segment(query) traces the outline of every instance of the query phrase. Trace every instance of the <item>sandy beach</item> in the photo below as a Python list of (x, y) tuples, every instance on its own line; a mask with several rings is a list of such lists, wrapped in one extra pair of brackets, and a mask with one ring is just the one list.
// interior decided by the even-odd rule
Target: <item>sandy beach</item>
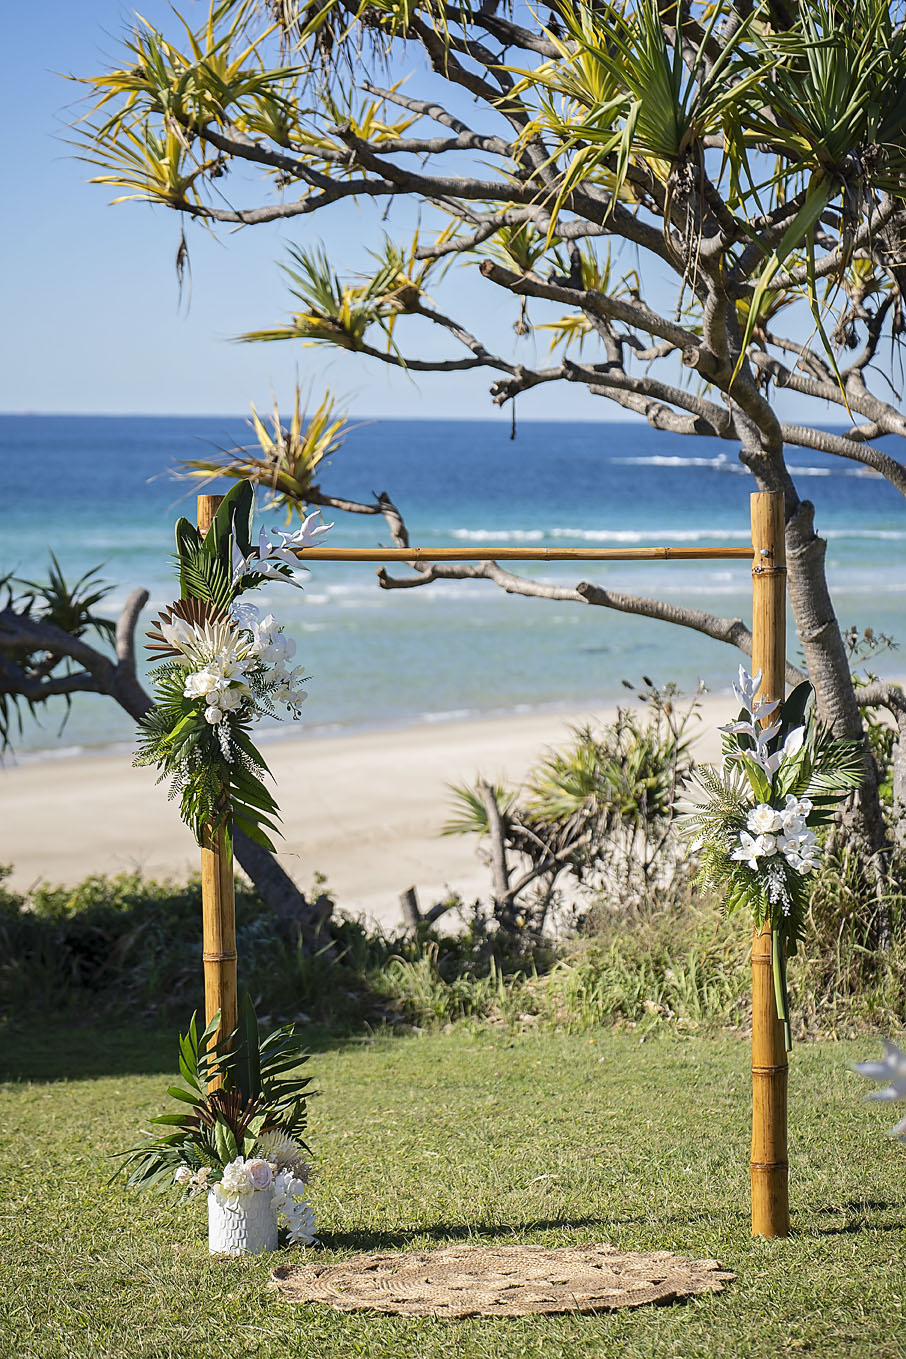
[[(391, 925), (400, 920), (399, 893), (415, 885), (423, 909), (454, 888), (467, 899), (486, 892), (488, 877), (470, 837), (441, 837), (437, 834), (449, 811), (447, 784), (472, 780), (479, 772), (489, 780), (520, 780), (546, 747), (569, 739), (568, 726), (590, 719), (611, 720), (614, 708), (595, 712), (533, 714), (332, 737), (293, 737), (267, 744), (264, 751), (276, 780), (285, 836), (279, 859), (301, 887), (308, 891), (316, 873), (323, 874), (340, 910)], [(150, 769), (132, 769), (128, 751), (27, 763), (0, 769), (0, 864), (13, 864), (12, 886), (24, 889), (40, 881), (71, 886), (89, 875), (139, 869), (149, 876), (183, 878), (197, 869), (198, 856), (194, 841)], [(702, 705), (698, 757), (712, 760), (720, 752), (716, 725), (729, 717), (726, 699), (708, 697)]]

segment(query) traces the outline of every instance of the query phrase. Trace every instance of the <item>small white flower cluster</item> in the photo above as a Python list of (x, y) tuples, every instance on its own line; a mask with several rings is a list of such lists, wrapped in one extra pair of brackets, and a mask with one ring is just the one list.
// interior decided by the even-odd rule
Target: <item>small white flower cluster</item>
[(282, 627), (271, 613), (260, 619), (257, 610), (251, 605), (241, 606), (245, 621), (242, 625), (251, 627), (252, 637), (250, 652), (267, 672), (264, 679), (269, 695), (273, 700), (285, 704), (295, 718), (300, 716), (301, 705), (307, 696), (307, 691), (300, 687), (302, 667), (291, 669), (287, 663), (295, 655), (296, 643), (285, 635)]
[(783, 809), (777, 809), (766, 803), (760, 803), (751, 809), (747, 818), (747, 830), (740, 833), (740, 843), (731, 855), (731, 859), (746, 862), (753, 871), (758, 871), (758, 859), (782, 855), (788, 865), (801, 874), (807, 874), (819, 866), (819, 848), (815, 834), (805, 823), (813, 804), (807, 799), (799, 799), (792, 795), (787, 795)]
[(734, 751), (727, 758), (731, 760), (750, 758), (771, 778), (776, 773), (783, 761), (798, 753), (802, 746), (805, 734), (805, 727), (799, 727), (790, 732), (781, 749), (773, 753), (768, 753), (768, 743), (780, 732), (780, 724), (763, 727), (760, 720), (774, 712), (779, 705), (779, 700), (763, 702), (754, 699), (762, 681), (762, 671), (751, 677), (740, 665), (738, 683), (733, 685), (735, 696), (750, 719), (729, 723), (719, 729), (723, 732), (734, 735), (743, 734), (748, 736), (754, 741), (754, 748), (747, 751)]
[(321, 516), (316, 512), (306, 516), (298, 530), (289, 534), (276, 530), (271, 530), (280, 541), (276, 543), (271, 542), (267, 531), (262, 529), (259, 535), (258, 547), (246, 557), (237, 551), (234, 563), (233, 582), (250, 573), (299, 585), (287, 571), (287, 567), (298, 568), (297, 550), (312, 546), (332, 528), (332, 524), (315, 523)]
[(813, 808), (808, 798), (796, 798), (791, 793), (780, 811), (766, 802), (760, 802), (748, 814), (746, 821), (747, 829), (740, 833), (738, 846), (732, 852), (731, 859), (739, 859), (754, 871), (758, 870), (758, 859), (772, 859), (774, 855), (782, 855), (788, 864), (798, 872), (813, 872), (818, 865), (819, 847), (814, 830), (809, 830), (804, 820)]
[(177, 620), (161, 625), (162, 633), (171, 644), (180, 650), (182, 663), (188, 667), (183, 690), (185, 698), (205, 700), (205, 720), (212, 725), (219, 725), (226, 714), (238, 710), (244, 702), (254, 703), (251, 680), (272, 700), (284, 704), (298, 718), (306, 693), (300, 683), (303, 668), (290, 669), (288, 663), (295, 653), (296, 645), (271, 613), (261, 618), (258, 609), (248, 604), (233, 604), (230, 621), (202, 627)]
[(209, 1183), (210, 1170), (209, 1166), (203, 1166), (193, 1172), (189, 1166), (181, 1165), (174, 1174), (174, 1182), (192, 1194), (207, 1193), (211, 1187)]

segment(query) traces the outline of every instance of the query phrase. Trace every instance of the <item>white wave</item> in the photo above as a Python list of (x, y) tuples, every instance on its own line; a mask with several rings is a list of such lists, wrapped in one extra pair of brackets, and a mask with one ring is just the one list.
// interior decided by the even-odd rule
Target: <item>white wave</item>
[(686, 457), (678, 455), (656, 455), (640, 457), (615, 458), (610, 461), (616, 465), (633, 466), (674, 467), (702, 467), (720, 471), (727, 471), (748, 475), (747, 469), (737, 462), (729, 459), (723, 454), (712, 457)]
[(891, 541), (906, 541), (906, 530), (854, 529), (845, 528), (822, 530), (819, 525), (818, 533), (820, 537), (839, 539), (859, 539)]
[(658, 545), (669, 542), (699, 542), (705, 540), (731, 540), (748, 541), (750, 537), (749, 531), (704, 529), (677, 530), (669, 529), (633, 530), (585, 529), (563, 527), (551, 529), (550, 537), (559, 539), (571, 538), (589, 542)]
[[(656, 546), (672, 543), (733, 542), (748, 542), (751, 534), (745, 529), (692, 528), (688, 529), (596, 529), (565, 526), (556, 526), (547, 531), (541, 530), (522, 531), (479, 529), (472, 530), (458, 529), (453, 531), (454, 538), (503, 543), (510, 540), (543, 541), (545, 537), (556, 540), (632, 546), (636, 544)], [(906, 541), (906, 530), (859, 528), (836, 528), (824, 529), (819, 526), (819, 536), (827, 538), (844, 538), (892, 541)], [(329, 591), (339, 593), (349, 592), (358, 587), (344, 586), (331, 586)]]
[(423, 712), (420, 720), (425, 723), (434, 724), (462, 721), (475, 716), (477, 711), (468, 707), (459, 709)]
[(473, 529), (460, 528), (454, 530), (452, 536), (457, 539), (478, 542), (493, 540), (500, 542), (514, 541), (519, 542), (535, 542), (543, 540), (545, 534), (544, 530), (509, 530)]
[[(612, 464), (627, 466), (670, 467), (699, 467), (717, 471), (748, 475), (748, 469), (740, 463), (723, 455), (712, 457), (686, 457), (678, 455), (654, 455), (642, 457), (614, 458)], [(826, 467), (809, 465), (801, 466), (791, 463), (790, 472), (794, 477), (829, 477), (833, 476), (862, 477), (872, 475), (872, 470), (867, 468)]]

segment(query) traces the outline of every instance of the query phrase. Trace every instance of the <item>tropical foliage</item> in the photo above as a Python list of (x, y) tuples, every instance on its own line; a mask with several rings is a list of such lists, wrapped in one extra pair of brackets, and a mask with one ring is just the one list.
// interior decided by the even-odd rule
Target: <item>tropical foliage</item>
[(649, 905), (654, 886), (662, 887), (676, 796), (692, 772), (692, 727), (698, 704), (681, 704), (675, 685), (659, 691), (647, 678), (640, 698), (647, 707), (647, 715), (621, 708), (614, 722), (598, 729), (588, 725), (574, 730), (571, 743), (546, 751), (518, 790), (484, 782), (453, 787), (453, 813), (445, 823), (444, 834), (473, 834), (481, 837), (494, 870), (495, 910), (500, 927), (521, 931), (530, 939), (539, 937), (558, 898), (558, 882), (567, 876), (586, 901), (604, 892), (617, 894), (624, 907)]
[(292, 580), (297, 551), (315, 540), (325, 529), (314, 526), (311, 515), (294, 534), (278, 533), (278, 546), (262, 530), (256, 548), (251, 542), (252, 485), (242, 480), (224, 498), (206, 535), (184, 518), (175, 526), (181, 599), (163, 611), (149, 635), (149, 649), (169, 658), (152, 672), (156, 702), (141, 723), (142, 738), (134, 763), (159, 767), (161, 779), (171, 778), (171, 795), (180, 797), (181, 814), (199, 840), (235, 826), (269, 849), (273, 847), (268, 833), (276, 831), (277, 804), (263, 781), (268, 769), (249, 735), (254, 718), (262, 714), (274, 715), (279, 704), (297, 718), (306, 693), (300, 686), (301, 669), (287, 667), (295, 648), (270, 613), (263, 618), (254, 606), (240, 603), (240, 595), (270, 579)]
[[(422, 0), (324, 0), (324, 4), (221, 0), (201, 19), (174, 20), (169, 32), (141, 20), (111, 68), (87, 79), (91, 106), (78, 135), (98, 181), (121, 196), (160, 203), (212, 229), (305, 222), (305, 243), (289, 247), (287, 316), (266, 319), (242, 338), (338, 349), (410, 373), (487, 372), (498, 407), (565, 382), (645, 418), (656, 429), (728, 442), (760, 489), (784, 492), (790, 595), (809, 677), (837, 735), (861, 741), (865, 732), (830, 594), (812, 499), (801, 496), (785, 447), (808, 448), (858, 464), (906, 494), (906, 465), (889, 439), (906, 437), (899, 396), (889, 391), (904, 330), (902, 258), (906, 231), (906, 25), (900, 0), (556, 0), (547, 8)], [(747, 633), (733, 618), (580, 584), (571, 599), (673, 621), (747, 650)], [(353, 203), (367, 242), (393, 221), (397, 233), (353, 274), (312, 229)], [(451, 262), (478, 270), (491, 303), (480, 315), (511, 313), (517, 338), (544, 326), (554, 342), (545, 359), (463, 314), (475, 292), (450, 286)], [(480, 576), (511, 592), (552, 599), (546, 583), (464, 563), (431, 570), (419, 563), (413, 576), (379, 578), (386, 589)], [(850, 821), (870, 863), (886, 862), (887, 843), (874, 768), (865, 761), (861, 796)], [(232, 465), (299, 505), (311, 489), (310, 465), (264, 451), (268, 469), (237, 457)], [(901, 687), (871, 685), (871, 702), (899, 716), (906, 708)], [(814, 415), (789, 422), (776, 398), (791, 390)], [(390, 524), (397, 543), (406, 536), (398, 513)], [(844, 428), (828, 429), (829, 406)]]
[(221, 1182), (224, 1170), (240, 1158), (247, 1160), (281, 1147), (279, 1168), (293, 1168), (304, 1173), (305, 1133), (310, 1080), (298, 1073), (308, 1057), (290, 1024), (260, 1040), (253, 1004), (246, 993), (241, 1002), (238, 1029), (221, 1044), (214, 1041), (220, 1022), (219, 1011), (200, 1034), (193, 1015), (187, 1033), (179, 1037), (179, 1072), (182, 1083), (168, 1087), (168, 1094), (180, 1105), (180, 1112), (157, 1115), (151, 1123), (168, 1131), (152, 1134), (122, 1155), (120, 1171), (131, 1188), (165, 1193), (181, 1186), (186, 1193)]
[(238, 481), (247, 481), (270, 495), (265, 508), (283, 508), (290, 520), (294, 512), (304, 517), (304, 507), (319, 490), (315, 480), (319, 470), (342, 445), (350, 428), (344, 415), (337, 412), (331, 393), (326, 393), (318, 408), (310, 415), (304, 414), (301, 388), (297, 385), (292, 415), (288, 424), (283, 423), (276, 401), (273, 405), (271, 430), (269, 430), (253, 405), (250, 423), (258, 444), (226, 450), (218, 457), (184, 461), (186, 475), (203, 485), (223, 475)]
[(821, 847), (817, 832), (831, 823), (841, 798), (860, 785), (863, 755), (855, 742), (833, 739), (815, 718), (813, 690), (807, 682), (798, 686), (783, 702), (757, 700), (762, 675), (749, 676), (741, 666), (735, 692), (742, 706), (739, 718), (724, 728), (724, 768), (698, 767), (694, 779), (701, 805), (687, 816), (686, 832), (701, 856), (701, 881), (726, 892), (727, 912), (750, 911), (756, 928), (770, 927), (773, 938), (772, 952), (777, 1008), (790, 1041), (790, 1024), (784, 960), (795, 953), (804, 934), (811, 873), (820, 865)]
[[(50, 698), (62, 697), (68, 708), (73, 692), (91, 683), (94, 677), (85, 673), (84, 656), (80, 665), (73, 657), (49, 651), (47, 641), (66, 633), (66, 641), (75, 641), (94, 631), (106, 642), (113, 641), (116, 623), (97, 611), (113, 588), (100, 580), (98, 567), (87, 572), (73, 584), (68, 583), (53, 552), (47, 582), (34, 582), (9, 574), (0, 578), (0, 750), (8, 747), (14, 724), (22, 731), (21, 703), (25, 703), (34, 716)], [(15, 622), (18, 635), (13, 646), (12, 630), (4, 627), (4, 615)]]

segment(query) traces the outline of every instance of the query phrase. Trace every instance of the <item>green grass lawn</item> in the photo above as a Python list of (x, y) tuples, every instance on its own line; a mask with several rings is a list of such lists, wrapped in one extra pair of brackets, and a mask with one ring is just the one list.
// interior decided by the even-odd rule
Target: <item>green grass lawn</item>
[(313, 1195), (327, 1253), (432, 1247), (451, 1242), (528, 1241), (553, 1245), (605, 1241), (622, 1248), (665, 1249), (718, 1258), (740, 1277), (722, 1296), (607, 1316), (439, 1321), (335, 1313), (287, 1304), (266, 1287), (273, 1256), (213, 1262), (207, 1254), (204, 1204), (180, 1211), (106, 1183), (110, 1153), (128, 1144), (160, 1107), (174, 1045), (157, 1033), (62, 1031), (24, 1040), (1, 1034), (11, 1081), (0, 1089), (3, 1188), (0, 1229), (0, 1355), (222, 1358), (290, 1355), (400, 1359), (607, 1356), (722, 1356), (787, 1355), (906, 1357), (906, 1146), (886, 1139), (892, 1110), (863, 1102), (865, 1087), (847, 1063), (877, 1055), (878, 1040), (797, 1047), (791, 1078), (791, 1148), (794, 1237), (786, 1242), (751, 1241), (748, 1224), (749, 1049), (744, 1041), (612, 1033), (576, 1037), (546, 1032), (513, 1037), (489, 1028), (321, 1047), (310, 1064), (321, 1095), (312, 1104), (311, 1142), (320, 1168)]

